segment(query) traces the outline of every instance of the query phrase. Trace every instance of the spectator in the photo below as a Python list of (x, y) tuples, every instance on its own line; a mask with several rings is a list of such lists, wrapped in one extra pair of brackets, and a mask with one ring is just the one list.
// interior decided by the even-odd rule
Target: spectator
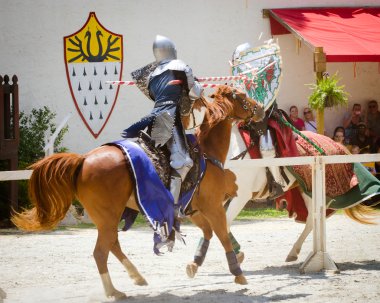
[(358, 131), (356, 135), (352, 138), (351, 143), (353, 145), (357, 145), (362, 152), (364, 152), (368, 153), (372, 145), (372, 140), (367, 134), (368, 131), (367, 130), (366, 124), (363, 122), (359, 122), (358, 127)]
[[(374, 162), (363, 162), (362, 164), (371, 174), (376, 175), (376, 163)], [(351, 154), (364, 154), (369, 152), (369, 150), (368, 148), (364, 148), (360, 149), (361, 148), (357, 145), (352, 145), (351, 148)]]
[(306, 130), (305, 129), (305, 124), (303, 120), (302, 119), (298, 117), (298, 110), (297, 106), (293, 105), (292, 107), (291, 105), (289, 112), (290, 110), (290, 117), (294, 126), (300, 131)]
[(380, 138), (380, 112), (378, 108), (378, 102), (375, 100), (371, 100), (368, 104), (368, 108), (366, 120), (367, 122), (367, 126), (369, 131), (369, 135), (372, 139), (372, 143), (375, 143), (378, 138)]
[(358, 145), (352, 145), (351, 148), (351, 154), (360, 154), (360, 149)]
[(334, 133), (332, 138), (335, 142), (342, 143), (340, 144), (345, 145), (345, 131), (343, 127), (341, 126), (339, 126), (335, 128)]
[(343, 126), (345, 129), (345, 134), (348, 144), (352, 144), (351, 141), (353, 137), (355, 137), (358, 131), (358, 125), (360, 122), (364, 122), (364, 120), (361, 111), (361, 105), (356, 103), (353, 106), (352, 111), (345, 114), (343, 120)]
[(310, 108), (306, 107), (305, 109), (304, 107), (304, 118), (305, 130), (310, 131), (316, 133), (317, 133), (317, 127), (312, 110)]

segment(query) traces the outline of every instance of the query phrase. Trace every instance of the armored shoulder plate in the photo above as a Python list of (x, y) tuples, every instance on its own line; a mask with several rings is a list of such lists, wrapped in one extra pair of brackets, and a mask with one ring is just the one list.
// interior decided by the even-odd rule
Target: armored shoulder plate
[(132, 78), (136, 81), (136, 85), (148, 98), (152, 100), (152, 99), (149, 94), (148, 84), (149, 76), (156, 68), (158, 64), (159, 63), (153, 62), (152, 62), (143, 67), (136, 70), (132, 72), (131, 73)]
[(182, 71), (186, 73), (190, 68), (184, 62), (180, 60), (170, 60), (172, 61), (167, 61), (158, 65), (157, 67), (150, 76), (151, 78), (159, 75), (168, 70)]

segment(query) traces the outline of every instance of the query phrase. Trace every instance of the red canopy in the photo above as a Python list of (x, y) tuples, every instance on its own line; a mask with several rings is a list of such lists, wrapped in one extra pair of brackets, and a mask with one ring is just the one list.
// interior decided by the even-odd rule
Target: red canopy
[(320, 8), (298, 9), (273, 9), (269, 10), (272, 35), (279, 35), (291, 32), (307, 43), (315, 47), (322, 47), (326, 55), (327, 62), (380, 62), (380, 7), (355, 8), (352, 7), (348, 8)]

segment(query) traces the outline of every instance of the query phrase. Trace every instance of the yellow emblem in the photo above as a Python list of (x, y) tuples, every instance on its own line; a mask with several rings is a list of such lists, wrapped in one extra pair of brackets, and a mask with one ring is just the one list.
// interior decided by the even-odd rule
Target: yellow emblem
[(120, 81), (122, 77), (123, 49), (123, 37), (108, 30), (99, 22), (94, 12), (91, 12), (86, 22), (80, 30), (68, 36), (64, 37), (64, 48), (66, 72), (72, 96), (77, 109), (86, 126), (96, 139), (103, 129), (109, 118), (115, 105), (119, 89), (105, 83), (106, 81), (115, 80)]

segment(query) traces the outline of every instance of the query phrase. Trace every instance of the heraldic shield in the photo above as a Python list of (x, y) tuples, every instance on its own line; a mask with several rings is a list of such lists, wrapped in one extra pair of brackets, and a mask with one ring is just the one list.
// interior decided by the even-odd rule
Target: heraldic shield
[(272, 105), (276, 98), (279, 90), (282, 73), (282, 63), (279, 46), (275, 43), (269, 43), (264, 45), (246, 50), (240, 53), (239, 56), (232, 66), (231, 71), (233, 76), (246, 76), (237, 81), (237, 85), (241, 86), (251, 98), (252, 98), (263, 104), (265, 110), (269, 108)]
[(86, 22), (80, 30), (68, 36), (64, 37), (64, 56), (67, 76), (72, 96), (76, 107), (84, 123), (94, 137), (97, 138), (105, 126), (111, 114), (116, 102), (119, 90), (119, 86), (115, 87), (104, 82), (111, 80), (121, 81), (122, 75), (123, 51), (123, 37), (108, 30), (101, 25), (94, 12), (91, 12)]

